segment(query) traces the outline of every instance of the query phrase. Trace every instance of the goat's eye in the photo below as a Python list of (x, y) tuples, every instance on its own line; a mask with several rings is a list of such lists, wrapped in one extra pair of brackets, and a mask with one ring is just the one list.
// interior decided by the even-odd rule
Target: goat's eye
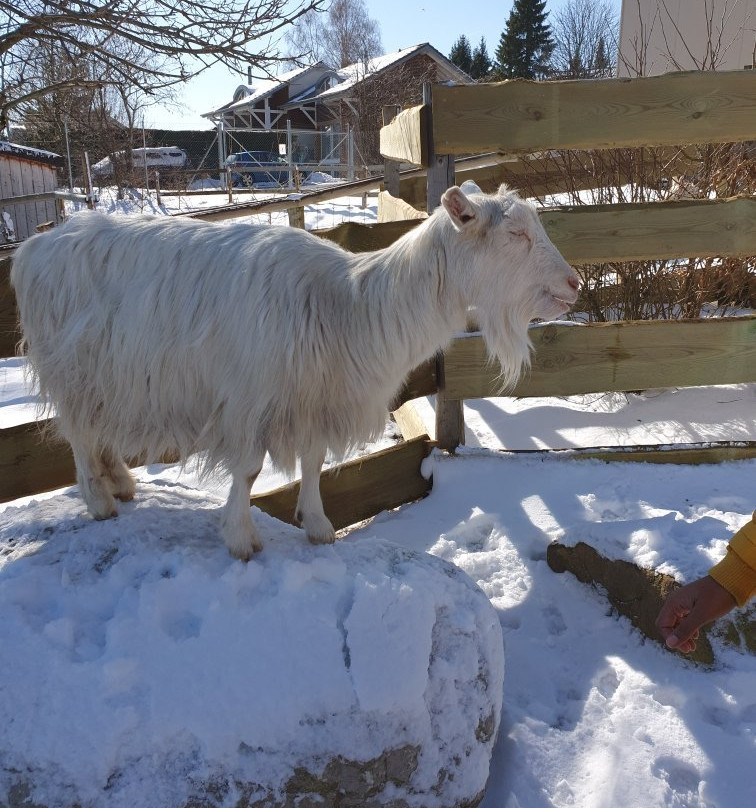
[(517, 238), (521, 238), (527, 240), (528, 244), (531, 245), (532, 241), (531, 237), (527, 230), (523, 229), (510, 229), (509, 231), (512, 236)]

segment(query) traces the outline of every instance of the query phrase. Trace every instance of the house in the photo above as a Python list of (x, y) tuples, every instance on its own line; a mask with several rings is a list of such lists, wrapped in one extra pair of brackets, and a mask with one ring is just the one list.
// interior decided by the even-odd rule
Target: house
[[(56, 170), (64, 164), (60, 155), (42, 150), (0, 140), (0, 245), (24, 240), (35, 233), (38, 225), (51, 221), (58, 223), (61, 217), (60, 211), (52, 194), (58, 186)], [(27, 197), (26, 201), (10, 202), (17, 197)], [(27, 199), (31, 195), (35, 197), (48, 197)]]
[(273, 79), (260, 80), (237, 87), (230, 102), (203, 116), (214, 122), (219, 130), (233, 141), (241, 142), (238, 132), (256, 133), (258, 137), (253, 143), (245, 139), (246, 148), (265, 149), (290, 153), (294, 162), (318, 164), (344, 162), (344, 151), (354, 148), (361, 164), (379, 163), (378, 140), (383, 106), (391, 104), (406, 106), (421, 103), (423, 82), (469, 84), (473, 80), (427, 42), (373, 59), (366, 63), (333, 69), (321, 62), (291, 71)]
[(623, 0), (621, 13), (618, 70), (618, 76), (656, 75), (672, 71), (705, 69), (732, 70), (753, 68), (756, 57), (756, 0)]

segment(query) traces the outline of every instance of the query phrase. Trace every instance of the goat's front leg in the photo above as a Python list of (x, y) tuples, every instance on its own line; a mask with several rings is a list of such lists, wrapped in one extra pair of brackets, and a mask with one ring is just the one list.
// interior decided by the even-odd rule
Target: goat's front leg
[(301, 457), (301, 471), (302, 475), (299, 495), (296, 508), (295, 517), (305, 530), (308, 540), (313, 544), (326, 544), (333, 543), (335, 539), (335, 532), (333, 526), (325, 514), (320, 493), (320, 474), (325, 458), (325, 448), (319, 447), (314, 447), (303, 453)]
[(233, 481), (227, 501), (222, 510), (221, 521), (221, 531), (222, 535), (231, 555), (244, 561), (248, 561), (254, 553), (262, 550), (263, 545), (258, 532), (251, 517), (250, 502), (250, 490), (261, 470), (264, 457), (264, 453), (254, 460), (255, 470), (242, 472), (234, 472), (232, 476)]

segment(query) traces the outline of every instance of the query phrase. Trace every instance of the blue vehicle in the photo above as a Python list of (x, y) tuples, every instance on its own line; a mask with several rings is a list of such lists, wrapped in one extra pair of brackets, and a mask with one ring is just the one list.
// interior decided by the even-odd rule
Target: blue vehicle
[(245, 151), (229, 155), (225, 161), (225, 167), (231, 170), (231, 180), (234, 185), (261, 186), (266, 187), (285, 185), (289, 183), (289, 166), (287, 160), (274, 152), (262, 151)]

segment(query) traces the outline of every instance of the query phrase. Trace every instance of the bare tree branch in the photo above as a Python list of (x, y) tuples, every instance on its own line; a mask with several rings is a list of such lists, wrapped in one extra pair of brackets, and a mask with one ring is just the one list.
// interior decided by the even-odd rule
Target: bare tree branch
[[(45, 91), (43, 72), (33, 64), (40, 56), (40, 48), (56, 46), (66, 50), (74, 62), (82, 60), (89, 64), (95, 81), (116, 84), (127, 80), (148, 95), (186, 80), (215, 64), (221, 63), (236, 71), (249, 64), (265, 72), (286, 59), (278, 53), (278, 40), (288, 26), (309, 12), (321, 9), (327, 0), (18, 0), (0, 0), (0, 128), (5, 128), (12, 110), (20, 111), (29, 101)], [(61, 87), (61, 81), (47, 87), (49, 92)]]

